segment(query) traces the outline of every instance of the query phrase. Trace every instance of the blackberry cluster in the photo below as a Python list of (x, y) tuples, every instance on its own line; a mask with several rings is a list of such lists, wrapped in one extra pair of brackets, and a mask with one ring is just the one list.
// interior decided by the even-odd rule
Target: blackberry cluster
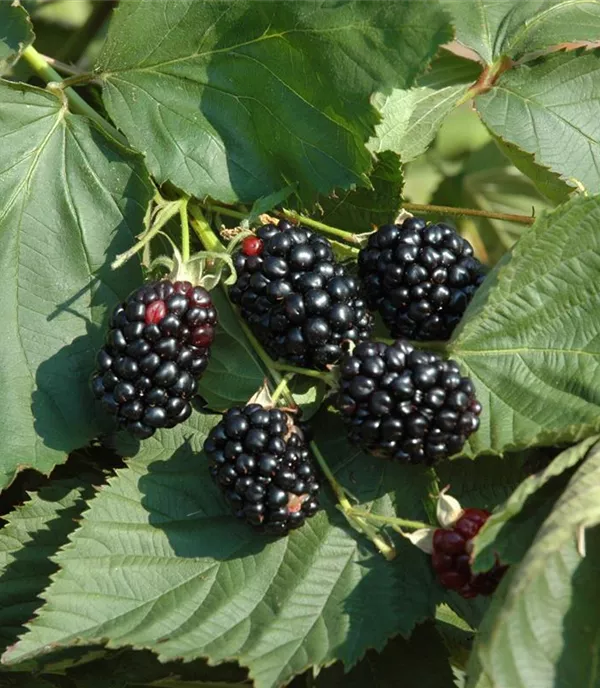
[(231, 300), (240, 307), (242, 316), (273, 359), (283, 358), (293, 365), (323, 369), (341, 358), (345, 342), (357, 342), (368, 337), (373, 327), (372, 316), (368, 313), (356, 279), (346, 274), (344, 267), (336, 263), (330, 243), (324, 238), (301, 226), (294, 226), (282, 219), (277, 225), (267, 224), (258, 229), (255, 237), (246, 238), (233, 260), (239, 277), (230, 291)]
[(437, 574), (440, 584), (445, 588), (457, 591), (463, 598), (472, 598), (478, 595), (488, 596), (494, 592), (508, 567), (497, 562), (491, 570), (481, 574), (473, 574), (470, 564), (470, 553), (472, 549), (472, 539), (479, 531), (491, 514), (481, 509), (470, 508), (465, 510), (461, 516), (451, 529), (437, 529), (434, 533), (433, 542), (432, 565)]
[(258, 530), (267, 534), (282, 535), (302, 525), (306, 518), (313, 516), (319, 508), (318, 496), (319, 488), (303, 433), (284, 412), (278, 409), (268, 409), (258, 404), (250, 404), (244, 407), (234, 407), (227, 411), (220, 422), (213, 428), (204, 444), (204, 449), (210, 461), (210, 471), (237, 516)]
[(417, 350), (405, 340), (398, 340), (392, 345), (376, 342), (362, 342), (340, 363), (341, 385), (338, 406), (346, 422), (350, 441), (361, 446), (372, 454), (393, 458), (406, 463), (424, 463), (429, 465), (460, 451), (469, 435), (478, 428), (481, 405), (476, 399), (474, 387), (470, 379), (461, 376), (457, 364), (452, 361), (443, 361), (435, 354)]
[(208, 292), (187, 282), (173, 282), (166, 280), (142, 286), (130, 294), (126, 301), (115, 308), (110, 319), (105, 345), (97, 354), (97, 370), (92, 379), (93, 392), (107, 411), (115, 415), (120, 427), (125, 428), (140, 440), (150, 437), (158, 427), (170, 428), (186, 420), (192, 412), (190, 401), (197, 391), (197, 381), (208, 365), (211, 344), (214, 338), (217, 315)]
[(458, 235), (454, 229), (442, 223), (427, 225), (424, 220), (410, 217), (400, 225), (385, 225), (369, 237), (368, 245), (360, 251), (358, 260), (359, 274), (365, 287), (369, 308), (379, 311), (386, 326), (394, 337), (404, 337), (415, 340), (448, 339), (459, 321), (475, 291), (484, 279), (483, 266), (473, 256), (473, 249), (469, 242)]

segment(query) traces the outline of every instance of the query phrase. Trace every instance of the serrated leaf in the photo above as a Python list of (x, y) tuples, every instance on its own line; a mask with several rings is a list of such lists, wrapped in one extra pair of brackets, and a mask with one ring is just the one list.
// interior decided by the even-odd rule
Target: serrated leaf
[[(185, 424), (147, 440), (140, 452), (94, 499), (71, 543), (56, 559), (62, 568), (44, 594), (46, 604), (19, 643), (6, 653), (3, 661), (11, 663), (47, 652), (49, 648), (106, 641), (111, 648), (130, 645), (154, 650), (161, 660), (207, 656), (213, 664), (232, 658), (249, 668), (257, 688), (280, 685), (307, 668), (340, 660), (351, 667), (370, 646), (380, 650), (391, 635), (410, 632), (416, 622), (432, 615), (439, 596), (427, 558), (407, 543), (398, 542), (399, 556), (391, 563), (376, 553), (368, 540), (351, 530), (324, 493), (325, 510), (285, 539), (262, 538), (232, 516), (209, 477), (201, 445), (216, 417), (194, 416)], [(335, 436), (321, 445), (342, 479), (363, 502), (373, 501), (372, 509), (391, 514), (397, 506), (408, 518), (423, 518), (422, 501), (430, 491), (431, 473), (422, 467), (398, 467), (360, 455), (350, 464), (348, 448)], [(334, 423), (330, 421), (324, 431), (329, 437)]]
[[(478, 534), (473, 552), (475, 559), (475, 567), (483, 571), (490, 569), (494, 562), (495, 553), (499, 554), (504, 562), (513, 563), (515, 558), (508, 562), (505, 554), (506, 546), (503, 541), (507, 539), (511, 541), (515, 540), (519, 522), (528, 525), (532, 519), (531, 514), (526, 514), (525, 518), (520, 517), (528, 499), (551, 480), (599, 451), (600, 447), (596, 444), (598, 437), (594, 436), (563, 452), (558, 456), (541, 472), (530, 476), (522, 482), (499, 509), (495, 511)], [(551, 502), (545, 495), (542, 503)], [(509, 527), (516, 521), (516, 527)], [(506, 535), (501, 535), (506, 530)]]
[(523, 55), (567, 42), (580, 41), (597, 41), (600, 37), (600, 3), (596, 0), (500, 0), (479, 0), (475, 3), (470, 0), (443, 0), (444, 5), (453, 16), (458, 40), (466, 46), (476, 51), (486, 63), (491, 64), (497, 58), (503, 55), (516, 59)]
[(35, 610), (41, 603), (38, 597), (49, 583), (50, 577), (58, 568), (50, 559), (67, 541), (67, 535), (76, 528), (77, 520), (85, 507), (85, 501), (93, 496), (92, 483), (84, 481), (83, 479), (58, 480), (30, 496), (30, 500), (6, 516), (7, 523), (0, 531), (0, 645), (4, 648), (15, 641), (24, 630), (24, 624), (32, 617)]
[(598, 100), (600, 96), (600, 50), (584, 53), (560, 53), (552, 55), (530, 66), (525, 65), (505, 73), (490, 91), (476, 97), (475, 103), (483, 121), (493, 134), (533, 155), (536, 163), (551, 170), (574, 187), (576, 180), (593, 193), (600, 187), (600, 122), (596, 116)]
[(369, 148), (374, 152), (391, 150), (399, 154), (403, 162), (407, 163), (418, 157), (426, 151), (446, 115), (454, 109), (461, 96), (466, 90), (466, 85), (456, 85), (438, 89), (433, 89), (425, 87), (408, 90), (394, 89), (389, 95), (377, 94), (373, 99), (374, 104), (382, 113), (382, 122), (376, 126), (376, 136), (369, 141)]
[(453, 109), (470, 84), (477, 79), (480, 69), (478, 63), (444, 52), (434, 60), (429, 71), (418, 80), (418, 85), (411, 89), (394, 89), (388, 93), (377, 93), (373, 98), (373, 103), (381, 113), (382, 121), (376, 126), (376, 135), (369, 140), (368, 147), (375, 153), (390, 150), (398, 153), (403, 163), (408, 163), (424, 153), (435, 136), (443, 120)]
[(142, 280), (139, 268), (134, 261), (115, 273), (109, 269), (111, 258), (129, 247), (140, 230), (152, 189), (140, 159), (102, 136), (85, 118), (69, 114), (59, 99), (49, 93), (32, 87), (7, 82), (0, 84), (0, 134), (6, 163), (0, 174), (0, 318), (3, 324), (0, 354), (3, 390), (0, 405), (2, 424), (0, 431), (0, 489), (10, 482), (18, 469), (29, 466), (46, 473), (56, 464), (65, 460), (69, 451), (85, 445), (100, 431), (102, 418), (87, 385), (102, 337), (100, 328), (107, 310)]
[(0, 75), (4, 74), (11, 65), (18, 60), (22, 52), (28, 45), (32, 43), (34, 36), (30, 20), (27, 13), (20, 5), (8, 1), (0, 2)]
[(469, 439), (469, 455), (487, 452), (501, 453), (511, 449), (578, 441), (593, 434), (599, 427), (600, 389), (596, 383), (600, 375), (600, 292), (596, 287), (600, 261), (600, 197), (578, 197), (549, 213), (543, 213), (533, 226), (526, 231), (511, 253), (494, 268), (477, 292), (449, 346), (449, 355), (461, 365), (463, 372), (473, 379), (483, 408), (479, 430)]
[(370, 3), (347, 1), (330, 4), (314, 0), (263, 2), (244, 0), (236, 3), (192, 0), (164, 4), (146, 0), (126, 2), (115, 12), (98, 68), (104, 83), (104, 101), (111, 116), (136, 147), (145, 152), (150, 169), (160, 182), (168, 179), (196, 197), (208, 195), (225, 202), (250, 201), (277, 191), (291, 182), (299, 182), (299, 196), (307, 202), (334, 189), (366, 184), (372, 158), (364, 146), (378, 119), (368, 99), (375, 90), (391, 87), (409, 87), (451, 33), (446, 18), (435, 1), (419, 6), (411, 1)]
[(373, 227), (394, 221), (402, 205), (403, 173), (399, 156), (391, 151), (383, 151), (377, 157), (370, 179), (372, 189), (361, 188), (338, 194), (334, 197), (326, 197), (321, 199), (319, 203), (324, 215), (319, 219), (330, 225), (359, 233), (372, 231)]
[(579, 468), (553, 510), (542, 526), (534, 543), (521, 563), (513, 567), (498, 591), (482, 627), (474, 649), (468, 685), (472, 688), (490, 684), (496, 687), (529, 688), (533, 685), (553, 686), (558, 685), (572, 686), (597, 685), (600, 629), (597, 611), (597, 579), (600, 572), (600, 528), (586, 531), (587, 553), (584, 558), (578, 550), (578, 536), (581, 529), (596, 526), (600, 521), (600, 452), (594, 452)]
[(574, 187), (567, 184), (556, 174), (536, 163), (534, 159), (533, 155), (526, 153), (515, 146), (506, 142), (496, 136), (494, 139), (501, 150), (514, 165), (533, 182), (538, 190), (547, 198), (557, 204), (561, 203), (567, 200)]

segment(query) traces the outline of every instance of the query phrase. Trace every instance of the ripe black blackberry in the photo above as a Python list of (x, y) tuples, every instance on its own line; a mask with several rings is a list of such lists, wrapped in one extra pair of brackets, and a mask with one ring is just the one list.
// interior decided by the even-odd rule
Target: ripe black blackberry
[(245, 521), (259, 531), (275, 535), (284, 535), (291, 529), (298, 528), (319, 510), (319, 489), (308, 448), (301, 430), (283, 410), (266, 408), (259, 404), (251, 403), (244, 407), (234, 407), (227, 411), (220, 422), (213, 428), (204, 444), (204, 449), (210, 461), (209, 467), (211, 475), (222, 490), (237, 517)]
[(398, 340), (392, 345), (371, 341), (361, 343), (340, 363), (341, 387), (337, 404), (348, 427), (349, 440), (373, 454), (393, 458), (406, 463), (423, 463), (429, 465), (460, 451), (469, 435), (478, 429), (481, 406), (475, 397), (474, 387), (470, 379), (461, 376), (457, 364), (452, 361), (443, 361), (435, 354), (414, 349), (406, 340)]
[(404, 337), (415, 340), (444, 340), (449, 338), (462, 316), (475, 291), (484, 279), (482, 264), (473, 257), (473, 248), (469, 242), (458, 235), (454, 229), (442, 223), (427, 225), (424, 220), (411, 217), (399, 225), (384, 225), (369, 237), (367, 246), (360, 251), (358, 261), (359, 273), (364, 285), (369, 307), (380, 312), (384, 323), (394, 337)]
[(489, 571), (475, 575), (471, 570), (470, 559), (472, 547), (472, 540), (489, 518), (490, 512), (481, 509), (469, 508), (463, 511), (461, 516), (451, 528), (440, 528), (435, 530), (433, 537), (432, 565), (437, 574), (440, 584), (445, 588), (457, 591), (464, 598), (472, 598), (478, 595), (488, 596), (494, 592), (505, 573), (508, 567), (497, 560), (495, 566)]
[(321, 369), (340, 360), (345, 342), (357, 342), (369, 336), (373, 325), (372, 317), (368, 312), (357, 280), (346, 274), (345, 268), (336, 262), (329, 241), (302, 226), (294, 226), (282, 219), (277, 225), (267, 224), (258, 229), (255, 237), (248, 238), (234, 257), (238, 278), (230, 290), (231, 301), (240, 306), (242, 315), (259, 341), (274, 359), (282, 358), (294, 365)]
[(195, 287), (189, 282), (164, 280), (145, 285), (132, 292), (125, 302), (116, 306), (111, 316), (104, 346), (97, 355), (97, 370), (92, 379), (93, 392), (108, 412), (116, 415), (119, 426), (126, 429), (139, 439), (145, 439), (154, 434), (156, 428), (170, 428), (186, 420), (192, 412), (190, 401), (197, 391), (197, 381), (207, 367), (217, 320), (217, 315), (209, 293), (202, 287)]

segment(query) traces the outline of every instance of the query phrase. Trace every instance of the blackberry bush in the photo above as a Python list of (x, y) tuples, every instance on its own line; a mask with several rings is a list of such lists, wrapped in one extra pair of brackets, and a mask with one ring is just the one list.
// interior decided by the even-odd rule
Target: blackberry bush
[(462, 516), (449, 528), (437, 528), (433, 535), (433, 541), (432, 564), (441, 585), (446, 588), (458, 592), (463, 598), (470, 598), (480, 595), (487, 596), (493, 593), (504, 575), (508, 567), (502, 565), (497, 561), (495, 566), (490, 570), (484, 573), (474, 574), (471, 569), (470, 559), (472, 548), (472, 540), (486, 522), (490, 515), (489, 511), (473, 508), (463, 509)]
[(321, 369), (340, 360), (347, 342), (357, 342), (369, 336), (373, 326), (372, 318), (368, 312), (356, 279), (348, 274), (343, 266), (335, 261), (330, 241), (302, 226), (295, 226), (282, 219), (277, 225), (267, 224), (258, 229), (255, 237), (247, 238), (233, 259), (239, 279), (230, 290), (231, 300), (240, 307), (241, 314), (265, 349), (275, 359), (282, 358), (294, 365)]
[(399, 225), (392, 224), (382, 226), (369, 237), (367, 246), (360, 251), (358, 260), (359, 274), (365, 286), (369, 307), (380, 312), (383, 320), (393, 337), (403, 337), (415, 340), (443, 340), (449, 338), (460, 319), (475, 291), (484, 279), (483, 266), (473, 256), (473, 247), (451, 227), (442, 223), (429, 225), (422, 219), (411, 217)]
[(430, 465), (461, 450), (469, 435), (478, 429), (481, 404), (476, 400), (473, 383), (467, 377), (462, 377), (455, 362), (442, 360), (436, 354), (417, 350), (406, 340), (399, 340), (391, 345), (379, 342), (362, 342), (340, 363), (341, 385), (337, 403), (348, 428), (348, 436), (351, 441), (373, 454), (395, 459), (405, 463), (422, 463)]
[(319, 487), (303, 432), (284, 411), (252, 403), (244, 407), (233, 407), (225, 413), (223, 419), (213, 428), (204, 444), (204, 449), (209, 459), (210, 474), (222, 490), (235, 515), (259, 531), (273, 535), (285, 535), (289, 530), (298, 528), (319, 510)]
[(92, 379), (92, 390), (106, 411), (116, 416), (118, 424), (140, 439), (151, 437), (157, 428), (170, 428), (186, 420), (192, 412), (191, 401), (197, 390), (197, 382), (208, 365), (211, 345), (214, 339), (217, 315), (208, 291), (189, 282), (164, 280), (159, 282), (146, 284), (132, 292), (125, 302), (117, 305), (111, 316), (104, 346), (97, 355), (97, 370)]

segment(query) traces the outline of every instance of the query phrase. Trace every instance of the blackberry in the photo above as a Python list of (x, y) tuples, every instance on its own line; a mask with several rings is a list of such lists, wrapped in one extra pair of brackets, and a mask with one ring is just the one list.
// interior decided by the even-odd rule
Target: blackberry
[(209, 468), (211, 475), (221, 489), (236, 515), (260, 532), (275, 535), (283, 535), (300, 526), (318, 511), (319, 505), (318, 497), (319, 487), (302, 430), (282, 410), (266, 408), (259, 404), (251, 403), (244, 407), (230, 408), (210, 433), (203, 447), (210, 461)]
[(464, 510), (461, 516), (450, 529), (435, 529), (433, 540), (432, 565), (437, 574), (440, 584), (444, 587), (456, 591), (465, 598), (471, 598), (480, 595), (489, 595), (493, 593), (502, 578), (508, 567), (500, 564), (498, 560), (493, 568), (485, 573), (473, 574), (470, 564), (470, 555), (472, 548), (472, 539), (479, 531), (490, 516), (489, 512), (479, 509), (470, 508)]
[(139, 439), (145, 439), (154, 434), (156, 428), (170, 428), (186, 420), (192, 412), (190, 401), (197, 391), (197, 382), (208, 365), (211, 344), (214, 338), (217, 316), (209, 294), (203, 287), (195, 287), (189, 282), (163, 280), (145, 285), (132, 292), (125, 302), (116, 306), (111, 316), (104, 346), (97, 355), (97, 369), (92, 379), (93, 392), (107, 411), (116, 416), (119, 426), (126, 429)]
[(270, 356), (275, 359), (282, 358), (294, 365), (321, 369), (338, 361), (343, 353), (345, 343), (359, 341), (369, 336), (373, 326), (372, 316), (368, 312), (357, 280), (346, 273), (346, 269), (335, 261), (330, 241), (301, 226), (294, 226), (282, 219), (277, 225), (267, 224), (258, 229), (255, 237), (248, 237), (234, 257), (238, 278), (230, 290), (231, 300), (240, 307), (242, 316)]
[(475, 291), (484, 279), (482, 264), (474, 258), (472, 246), (451, 227), (442, 223), (427, 225), (423, 219), (410, 217), (400, 225), (384, 225), (369, 237), (368, 244), (360, 251), (358, 261), (359, 273), (364, 285), (369, 308), (379, 311), (386, 326), (394, 337), (404, 337), (415, 340), (448, 339), (461, 318)]
[(349, 440), (373, 454), (393, 458), (406, 463), (423, 463), (429, 465), (460, 451), (469, 435), (478, 429), (481, 404), (476, 400), (474, 386), (470, 379), (461, 376), (457, 364), (452, 361), (443, 361), (435, 354), (418, 350), (405, 340), (398, 340), (392, 345), (376, 342), (362, 342), (340, 362), (341, 384), (337, 404), (348, 427)]

